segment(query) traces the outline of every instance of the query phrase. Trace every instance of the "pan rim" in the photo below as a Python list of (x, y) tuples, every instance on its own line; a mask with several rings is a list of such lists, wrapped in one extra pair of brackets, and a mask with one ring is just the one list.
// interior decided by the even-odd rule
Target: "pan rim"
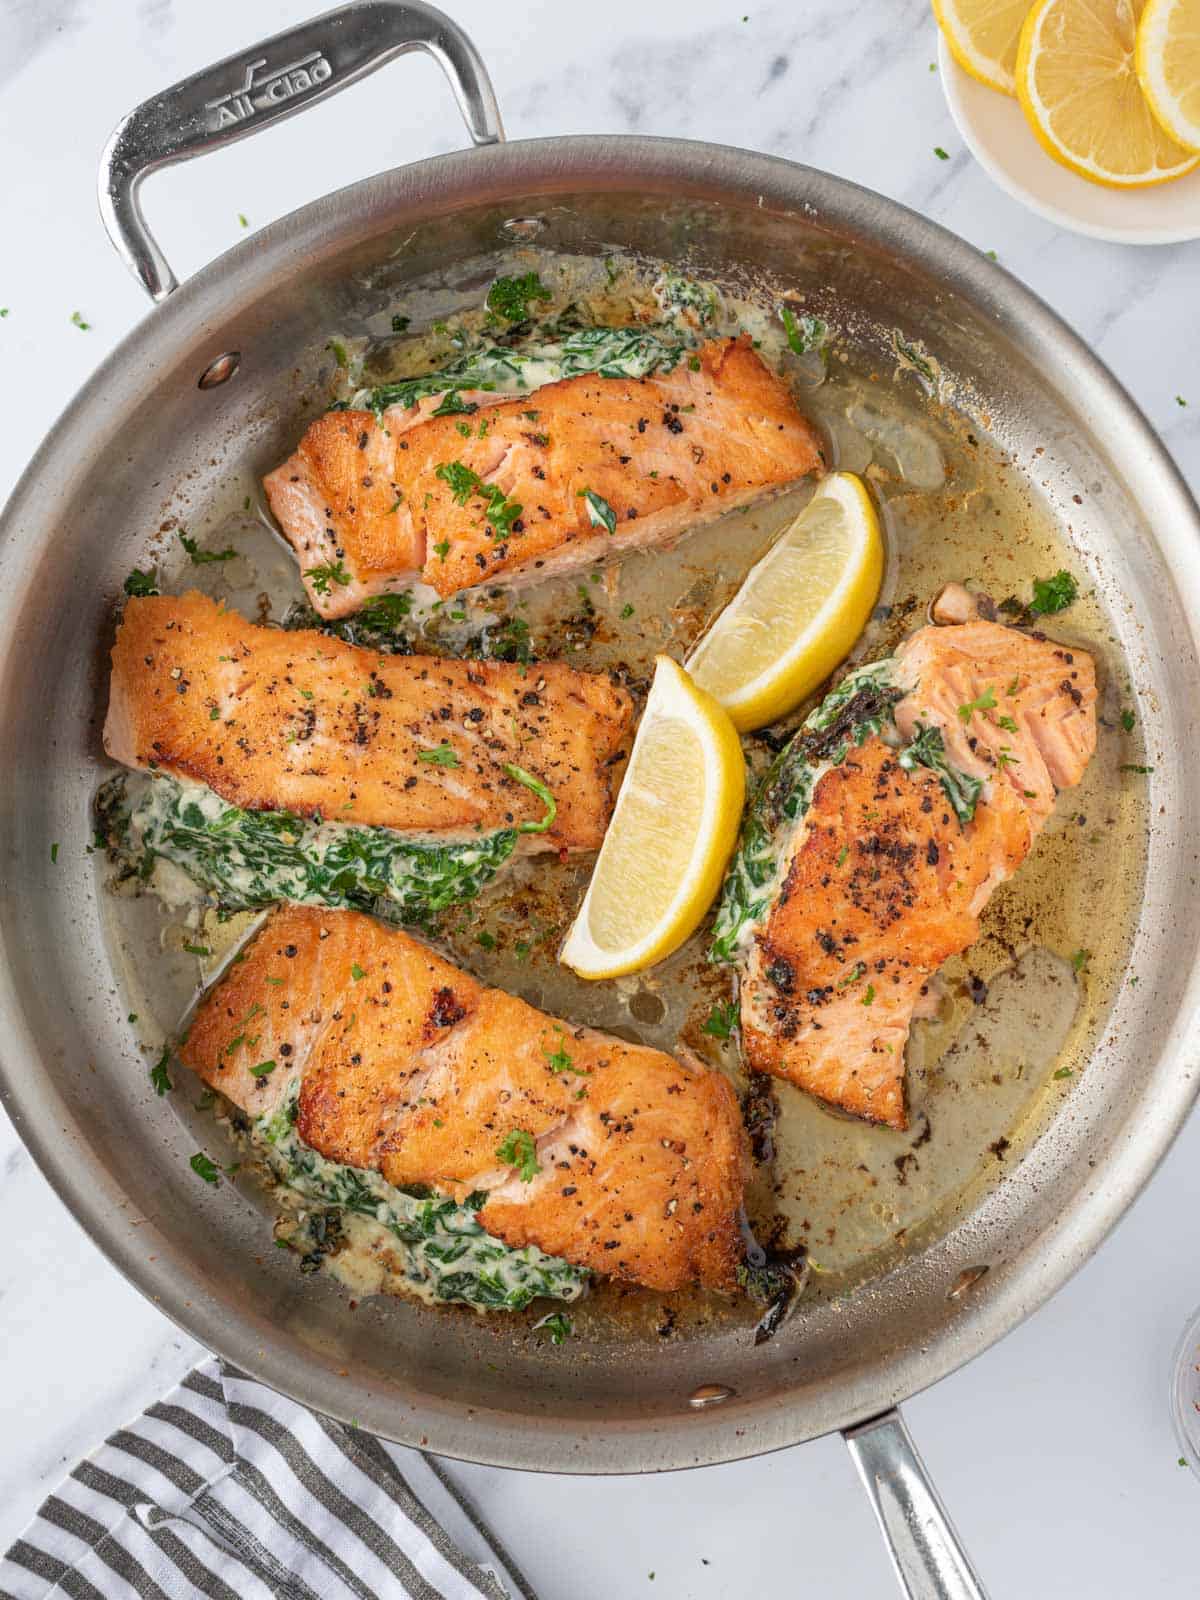
[[(19, 557), (20, 532), (46, 526), (38, 507), (63, 460), (88, 459), (102, 415), (129, 369), (148, 373), (227, 314), (230, 275), (249, 296), (279, 273), (297, 273), (313, 250), (367, 240), (402, 221), (405, 209), (474, 204), (515, 194), (618, 189), (627, 184), (718, 188), (729, 203), (768, 205), (853, 227), (947, 281), (1027, 351), (1069, 373), (1087, 408), (1113, 407), (1129, 481), (1150, 484), (1169, 549), (1200, 563), (1200, 512), (1181, 475), (1132, 398), (1062, 319), (1026, 288), (948, 230), (863, 187), (790, 161), (721, 145), (637, 136), (572, 136), (519, 142), (431, 158), (360, 181), (285, 216), (208, 264), (124, 338), (64, 410), (19, 481), (0, 519), (0, 574)], [(910, 1350), (866, 1370), (870, 1398), (787, 1408), (765, 1398), (650, 1424), (597, 1418), (585, 1428), (449, 1403), (377, 1430), (444, 1455), (500, 1466), (570, 1472), (630, 1472), (731, 1461), (787, 1446), (863, 1420), (958, 1369), (1043, 1304), (1095, 1251), (1167, 1152), (1200, 1089), (1186, 1074), (1169, 1072), (1200, 1033), (1200, 976), (1194, 973), (1180, 1004), (1181, 1030), (1157, 1064), (1155, 1126), (1101, 1163), (1089, 1192), (1038, 1236), (1038, 1261), (1021, 1260), (924, 1351)], [(319, 1361), (267, 1345), (248, 1319), (236, 1324), (164, 1237), (157, 1261), (147, 1261), (145, 1228), (135, 1245), (121, 1216), (120, 1187), (82, 1138), (63, 1137), (70, 1114), (49, 1077), (20, 1070), (38, 1055), (29, 1031), (10, 1028), (0, 1060), (0, 1098), (50, 1186), (118, 1270), (189, 1334), (262, 1381), (336, 1418), (373, 1420), (379, 1406)], [(0, 962), (0, 1016), (20, 1017), (7, 964)]]

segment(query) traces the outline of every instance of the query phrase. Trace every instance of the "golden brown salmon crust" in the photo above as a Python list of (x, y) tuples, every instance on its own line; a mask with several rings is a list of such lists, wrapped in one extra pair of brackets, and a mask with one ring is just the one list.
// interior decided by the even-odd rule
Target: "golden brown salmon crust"
[[(342, 564), (336, 579), (306, 580), (314, 607), (327, 616), (347, 615), (372, 594), (420, 576), (445, 596), (481, 583), (512, 581), (609, 557), (633, 546), (662, 542), (760, 496), (794, 484), (824, 465), (819, 437), (796, 407), (785, 384), (766, 367), (744, 338), (711, 342), (669, 372), (641, 379), (587, 375), (550, 384), (524, 397), (495, 400), (470, 417), (429, 417), (427, 409), (389, 410), (381, 426), (368, 411), (330, 412), (309, 427), (295, 455), (264, 480), (270, 505), (305, 570)], [(458, 463), (521, 510), (510, 528), (495, 529), (485, 493), (458, 491), (437, 469)], [(612, 531), (604, 524), (605, 506), (616, 520)]]
[(976, 940), (980, 914), (995, 887), (1016, 872), (1054, 804), (1055, 788), (1078, 783), (1095, 745), (1095, 676), (1090, 656), (989, 622), (922, 629), (897, 652), (896, 681), (911, 690), (896, 706), (897, 725), (907, 739), (921, 726), (938, 728), (952, 766), (984, 782), (973, 820), (961, 826), (936, 776), (925, 768), (905, 772), (885, 742), (873, 736), (820, 779), (804, 824), (796, 834), (778, 898), (755, 938), (742, 973), (741, 1016), (748, 1062), (856, 1115), (904, 1129), (904, 1052), (911, 1021), (937, 968)]
[(503, 772), (506, 764), (520, 765), (550, 788), (559, 807), (555, 824), (546, 836), (527, 836), (560, 848), (597, 849), (610, 813), (617, 768), (626, 750), (632, 714), (631, 697), (606, 677), (548, 663), (525, 672), (513, 664), (381, 655), (317, 633), (256, 626), (198, 593), (129, 599), (114, 645), (105, 749), (117, 761), (203, 782), (228, 802), (249, 809), (281, 809), (329, 820), (449, 836), (538, 819), (545, 809), (535, 795)]
[[(738, 1222), (746, 1163), (745, 1140), (735, 1093), (722, 1075), (692, 1068), (661, 1052), (558, 1021), (505, 993), (484, 986), (418, 941), (359, 913), (290, 906), (277, 909), (228, 975), (201, 1003), (180, 1055), (205, 1081), (254, 1116), (273, 1109), (299, 1074), (298, 1132), (307, 1143), (330, 1160), (377, 1170), (393, 1185), (428, 1184), (459, 1199), (482, 1188), (490, 1195), (478, 1218), (490, 1233), (516, 1248), (529, 1244), (596, 1272), (663, 1291), (694, 1283), (730, 1290), (742, 1252)], [(514, 1133), (534, 1141), (536, 1173), (500, 1152)], [(256, 1078), (250, 1068), (269, 1059), (277, 1065)]]
[(945, 961), (974, 942), (979, 926), (973, 907), (981, 884), (1001, 862), (1003, 877), (1016, 870), (1029, 847), (1029, 822), (1016, 801), (978, 809), (975, 822), (962, 829), (933, 772), (907, 773), (883, 740), (871, 738), (818, 782), (801, 845), (792, 856), (781, 893), (753, 947), (742, 987), (742, 1026), (748, 1061), (755, 1069), (772, 1073), (856, 1115), (901, 1128), (906, 1125), (903, 1089), (904, 1052), (911, 1016), (927, 982)]

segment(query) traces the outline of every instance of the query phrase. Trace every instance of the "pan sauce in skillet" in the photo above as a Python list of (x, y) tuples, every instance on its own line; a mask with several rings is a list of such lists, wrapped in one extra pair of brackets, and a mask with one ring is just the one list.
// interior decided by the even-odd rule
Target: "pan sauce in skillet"
[[(1124, 968), (1132, 908), (1140, 893), (1146, 825), (1145, 778), (1125, 768), (1143, 762), (1138, 729), (1122, 727), (1127, 672), (1101, 612), (1082, 581), (1080, 600), (1044, 625), (1051, 636), (1093, 651), (1101, 687), (1099, 747), (1080, 787), (1068, 793), (1024, 868), (993, 897), (977, 945), (943, 969), (940, 1016), (915, 1025), (907, 1053), (911, 1130), (900, 1134), (842, 1117), (784, 1085), (754, 1102), (774, 1122), (747, 1194), (758, 1238), (808, 1246), (813, 1271), (807, 1294), (835, 1294), (884, 1271), (900, 1250), (944, 1229), (959, 1204), (999, 1181), (1080, 1071)], [(759, 302), (726, 300), (719, 315), (748, 329), (793, 376), (802, 409), (830, 435), (833, 465), (865, 474), (885, 515), (889, 559), (879, 611), (855, 651), (856, 660), (881, 654), (925, 620), (925, 605), (946, 581), (967, 579), (999, 600), (1064, 567), (1085, 577), (1067, 541), (1036, 497), (1036, 461), (1011, 462), (987, 442), (977, 404), (948, 392), (976, 421), (939, 404), (936, 353), (911, 348), (898, 330), (882, 330), (896, 357), (880, 365), (838, 331), (835, 303), (820, 308), (831, 326), (827, 351), (791, 356), (767, 295)], [(736, 513), (665, 552), (650, 550), (611, 568), (548, 581), (520, 594), (419, 610), (405, 624), (420, 647), (458, 650), (486, 625), (493, 641), (588, 668), (614, 668), (643, 691), (657, 650), (683, 656), (810, 489), (752, 512)], [(468, 906), (444, 915), (438, 936), (445, 951), (482, 978), (552, 1012), (670, 1050), (681, 1042), (743, 1083), (735, 1042), (721, 1040), (719, 1010), (732, 997), (726, 972), (705, 963), (706, 928), (666, 964), (614, 983), (587, 985), (556, 963), (553, 955), (581, 897), (590, 863), (523, 862)], [(196, 946), (206, 982), (255, 918), (199, 916), (186, 880), (174, 873), (171, 907), (152, 897), (108, 896), (111, 942), (149, 1053), (175, 1027), (195, 996)], [(158, 560), (161, 588), (205, 587), (251, 615), (281, 619), (300, 592), (293, 562), (268, 524), (257, 478), (248, 468), (221, 505), (176, 506), (174, 519), (207, 550), (237, 549), (238, 559), (194, 565), (177, 545), (171, 519)], [(647, 291), (654, 273), (526, 254), (499, 263), (476, 263), (394, 307), (424, 327), (481, 300), (493, 273), (537, 270), (556, 295), (545, 313), (588, 299), (600, 321), (629, 321), (631, 295), (641, 312), (662, 315)], [(759, 1312), (697, 1295), (668, 1297), (602, 1286), (569, 1310), (581, 1332), (642, 1326), (662, 1332), (720, 1314), (753, 1321)], [(448, 332), (394, 339), (383, 316), (366, 328), (337, 330), (333, 357), (369, 350), (363, 384), (441, 364), (457, 353)], [(376, 1225), (355, 1219), (350, 1246), (326, 1261), (357, 1292), (388, 1286), (369, 1250)], [(216, 1160), (228, 1139), (195, 1104), (190, 1077), (176, 1070), (175, 1104)], [(744, 742), (754, 772), (771, 758), (768, 741), (754, 735)], [(687, 292), (669, 283), (665, 297), (689, 313)], [(333, 366), (329, 376), (347, 396), (357, 385)], [(1086, 540), (1087, 505), (1070, 531)], [(285, 1204), (282, 1231), (293, 1231), (295, 1206)], [(555, 1308), (543, 1300), (517, 1321)]]

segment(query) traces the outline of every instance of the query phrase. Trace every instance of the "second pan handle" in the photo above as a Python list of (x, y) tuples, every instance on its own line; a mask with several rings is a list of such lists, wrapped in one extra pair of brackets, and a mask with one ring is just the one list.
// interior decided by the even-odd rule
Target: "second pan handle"
[(884, 1535), (897, 1576), (908, 1600), (987, 1600), (986, 1592), (932, 1483), (900, 1413), (894, 1409), (845, 1431), (845, 1438)]
[(495, 144), (504, 138), (498, 105), (485, 66), (467, 35), (437, 8), (417, 0), (358, 0), (278, 34), (184, 80), (141, 104), (118, 124), (103, 152), (99, 178), (101, 216), (114, 246), (153, 299), (161, 302), (178, 284), (143, 216), (139, 187), (149, 173), (251, 135), (342, 90), (402, 54), (422, 49), (439, 62), (451, 85), (474, 144)]

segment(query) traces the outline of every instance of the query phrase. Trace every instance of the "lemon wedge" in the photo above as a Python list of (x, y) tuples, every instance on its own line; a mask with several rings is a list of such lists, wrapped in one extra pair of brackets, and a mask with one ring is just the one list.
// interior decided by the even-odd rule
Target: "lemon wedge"
[(807, 506), (749, 573), (738, 592), (698, 644), (686, 666), (697, 685), (718, 699), (740, 731), (763, 726), (788, 712), (825, 679), (850, 650), (865, 625), (878, 596), (883, 570), (883, 542), (875, 510), (865, 485), (854, 473), (836, 472), (824, 478)]
[(981, 83), (1009, 95), (1015, 95), (1015, 69), (1020, 34), (1031, 0), (932, 0), (932, 8), (937, 22), (956, 61), (971, 76)]
[(745, 792), (745, 767), (737, 734), (725, 711), (670, 658), (659, 655), (651, 690), (610, 823), (581, 907), (560, 954), (560, 960), (585, 979), (608, 979), (645, 968), (675, 951), (699, 925), (718, 890), (738, 833)]
[(1200, 154), (1185, 149), (1163, 131), (1150, 109), (1135, 71), (1135, 36), (1144, 0), (1036, 0), (1023, 26), (1016, 70), (1016, 93), (1037, 140), (1054, 159), (1090, 181), (1116, 188), (1148, 187), (1184, 175), (1200, 163)]
[(1154, 117), (1169, 138), (1191, 151), (1200, 152), (1200, 0), (1148, 0), (1138, 25), (1135, 52), (1137, 76)]

